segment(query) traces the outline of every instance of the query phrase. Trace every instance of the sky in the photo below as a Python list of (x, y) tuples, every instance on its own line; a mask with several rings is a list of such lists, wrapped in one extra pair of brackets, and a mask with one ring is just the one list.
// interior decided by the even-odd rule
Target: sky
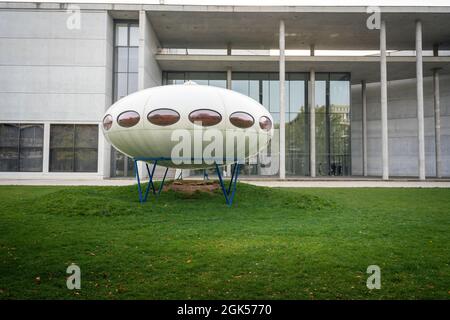
[(39, 0), (35, 1), (31, 0), (6, 0), (12, 2), (51, 2), (86, 3), (123, 3), (146, 4), (158, 4), (162, 3), (167, 4), (172, 4), (219, 5), (280, 5), (319, 6), (323, 5), (344, 6), (450, 6), (450, 0), (376, 0), (294, 0), (212, 0), (109, 0), (105, 1), (99, 0), (72, 0), (68, 1), (58, 0)]

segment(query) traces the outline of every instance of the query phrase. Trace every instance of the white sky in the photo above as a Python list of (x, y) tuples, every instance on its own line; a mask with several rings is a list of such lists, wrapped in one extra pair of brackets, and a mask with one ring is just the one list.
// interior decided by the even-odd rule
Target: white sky
[[(36, 1), (30, 0), (6, 0), (6, 2), (51, 2), (86, 3), (122, 3), (145, 4), (157, 4), (161, 3), (168, 4), (181, 4), (210, 5), (282, 5), (319, 6), (323, 5), (340, 6), (450, 6), (450, 0), (376, 0), (303, 0), (221, 0), (110, 0), (106, 1), (98, 0), (72, 0), (68, 1), (58, 0), (40, 0)], [(0, 0), (1, 2), (5, 2), (5, 0)]]

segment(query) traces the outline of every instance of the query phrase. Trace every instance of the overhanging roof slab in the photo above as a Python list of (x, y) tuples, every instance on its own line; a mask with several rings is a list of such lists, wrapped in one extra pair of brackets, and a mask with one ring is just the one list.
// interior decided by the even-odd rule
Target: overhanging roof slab
[[(277, 56), (215, 56), (193, 55), (162, 55), (155, 56), (162, 70), (167, 71), (226, 71), (229, 67), (235, 72), (279, 72), (279, 64)], [(291, 57), (286, 57), (286, 72), (309, 72), (312, 68), (317, 72), (350, 72), (352, 75), (352, 83), (359, 83), (363, 80), (370, 82), (379, 82), (380, 76), (380, 66), (379, 57)], [(415, 78), (416, 72), (415, 57), (388, 57), (388, 80), (397, 80)], [(440, 68), (442, 74), (450, 74), (450, 57), (424, 57), (424, 76), (431, 76), (434, 68)]]

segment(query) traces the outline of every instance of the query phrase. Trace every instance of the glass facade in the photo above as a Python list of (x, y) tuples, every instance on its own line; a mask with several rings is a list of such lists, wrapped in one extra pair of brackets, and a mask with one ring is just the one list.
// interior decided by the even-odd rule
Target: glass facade
[(334, 176), (351, 175), (350, 136), (350, 78), (348, 74), (330, 73), (316, 73), (316, 85), (315, 96), (316, 104), (315, 108), (316, 116), (316, 171), (317, 175), (325, 176), (330, 175)]
[(138, 90), (138, 57), (139, 35), (139, 25), (136, 23), (116, 23), (115, 27), (116, 31), (115, 34), (114, 57), (114, 101), (116, 101), (123, 97), (127, 96), (129, 94)]
[(226, 88), (226, 81), (227, 77), (226, 72), (163, 72), (163, 85), (174, 84), (182, 84), (187, 81), (193, 81), (201, 85), (207, 85), (219, 87)]
[[(350, 150), (350, 77), (348, 73), (316, 73), (316, 104), (316, 175), (351, 175)], [(285, 124), (286, 176), (306, 176), (310, 175), (309, 160), (309, 122), (308, 89), (309, 73), (286, 73), (285, 95), (286, 99), (285, 116)], [(274, 128), (279, 128), (280, 115), (279, 94), (279, 73), (232, 72), (232, 90), (239, 92), (256, 100), (269, 110), (274, 120)], [(163, 72), (163, 84), (180, 84), (191, 79), (199, 84), (226, 87), (226, 72)], [(261, 175), (264, 166), (258, 163), (254, 165), (245, 165), (241, 173), (248, 175)], [(271, 172), (275, 175), (279, 174)]]
[(43, 168), (43, 138), (44, 128), (43, 124), (24, 124), (4, 123), (0, 125), (0, 171), (25, 172), (42, 172)]
[(50, 159), (49, 170), (52, 172), (97, 172), (98, 156), (98, 125), (72, 124), (52, 124), (50, 127)]
[[(139, 37), (139, 26), (138, 22), (133, 21), (131, 22), (116, 22), (115, 27), (114, 58), (114, 102), (138, 90), (138, 59)], [(129, 176), (135, 175), (133, 169), (134, 165), (132, 160), (112, 147), (111, 152), (111, 171), (110, 173), (112, 177)]]

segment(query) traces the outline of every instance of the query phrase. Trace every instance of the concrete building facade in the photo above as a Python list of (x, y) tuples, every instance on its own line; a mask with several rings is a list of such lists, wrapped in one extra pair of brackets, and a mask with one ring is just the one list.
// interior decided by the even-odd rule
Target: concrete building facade
[[(146, 88), (192, 80), (200, 84), (221, 86), (246, 94), (262, 103), (272, 114), (279, 129), (277, 154), (280, 168), (268, 176), (282, 179), (309, 176), (375, 176), (387, 179), (398, 176), (419, 178), (450, 176), (450, 54), (450, 7), (279, 7), (140, 5), (35, 3), (4, 3), (0, 4), (0, 178), (104, 178), (133, 175), (132, 162), (109, 145), (100, 131), (104, 112), (114, 101), (132, 92)], [(264, 174), (263, 165), (246, 166), (244, 173), (252, 176)]]

